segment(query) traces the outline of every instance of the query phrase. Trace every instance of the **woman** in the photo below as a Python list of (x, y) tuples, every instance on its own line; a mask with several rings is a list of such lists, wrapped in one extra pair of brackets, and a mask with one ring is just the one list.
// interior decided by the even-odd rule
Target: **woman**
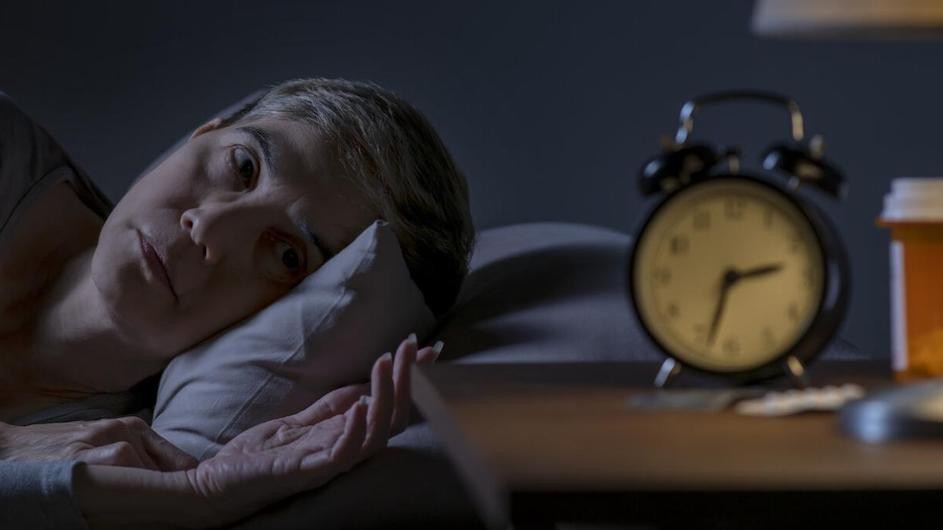
[[(45, 133), (4, 98), (0, 98), (0, 138), (4, 152), (0, 164), (0, 334), (0, 420), (10, 420), (94, 395), (125, 391), (161, 370), (175, 355), (271, 303), (347, 245), (376, 217), (387, 220), (399, 238), (407, 266), (431, 309), (440, 315), (454, 302), (474, 240), (465, 182), (432, 128), (411, 106), (373, 85), (337, 80), (312, 79), (284, 82), (236, 114), (201, 125), (184, 145), (136, 182), (111, 212), (106, 200)], [(403, 406), (408, 410), (408, 387), (398, 386), (396, 404), (375, 394), (365, 427), (364, 412), (351, 397), (364, 387), (346, 387), (336, 396), (284, 421), (331, 440), (329, 458), (311, 457), (294, 463), (319, 462), (322, 483), (378, 448), (402, 424)], [(250, 478), (225, 475), (245, 466), (239, 461), (211, 459), (190, 470), (196, 473), (147, 479), (126, 468), (79, 467), (75, 479), (77, 500), (84, 508), (96, 486), (128, 492), (127, 486), (198, 479), (197, 488), (266, 480), (264, 473)], [(147, 467), (189, 467), (138, 424), (128, 426), (128, 439), (141, 440), (136, 457)], [(221, 451), (222, 458), (245, 458), (285, 423), (250, 430)], [(403, 384), (403, 376), (392, 382), (392, 359), (379, 359), (373, 370), (373, 390)], [(430, 360), (436, 353), (406, 340), (396, 355), (406, 374), (411, 359)], [(43, 431), (5, 426), (7, 440), (19, 440), (19, 447), (42, 445)], [(102, 461), (114, 464), (136, 451), (129, 441)], [(293, 492), (312, 484), (300, 479), (283, 481)], [(262, 500), (240, 499), (240, 509), (275, 499), (270, 496)], [(190, 499), (172, 487), (169, 498)], [(363, 428), (371, 433), (355, 452)]]

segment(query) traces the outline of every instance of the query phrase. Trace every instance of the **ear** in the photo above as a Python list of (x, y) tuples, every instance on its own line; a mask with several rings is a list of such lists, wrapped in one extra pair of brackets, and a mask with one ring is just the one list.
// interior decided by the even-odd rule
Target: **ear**
[(209, 131), (217, 129), (221, 125), (222, 121), (221, 119), (217, 117), (207, 122), (200, 126), (191, 134), (190, 139), (193, 139)]

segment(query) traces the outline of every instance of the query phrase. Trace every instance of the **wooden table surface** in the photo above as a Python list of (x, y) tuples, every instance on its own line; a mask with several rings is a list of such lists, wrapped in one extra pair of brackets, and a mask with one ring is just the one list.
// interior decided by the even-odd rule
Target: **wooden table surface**
[[(879, 445), (861, 443), (840, 433), (835, 413), (809, 413), (779, 418), (741, 416), (729, 409), (718, 412), (688, 411), (652, 412), (626, 406), (632, 393), (651, 392), (657, 363), (454, 364), (414, 367), (412, 389), (417, 407), (441, 437), (488, 526), (504, 530), (513, 514), (521, 512), (514, 499), (544, 503), (603, 494), (699, 493), (750, 492), (870, 492), (943, 490), (943, 444), (926, 441), (910, 441)], [(886, 362), (821, 362), (810, 370), (813, 386), (854, 381), (869, 388), (890, 384)], [(703, 381), (688, 380), (679, 386), (700, 385)]]

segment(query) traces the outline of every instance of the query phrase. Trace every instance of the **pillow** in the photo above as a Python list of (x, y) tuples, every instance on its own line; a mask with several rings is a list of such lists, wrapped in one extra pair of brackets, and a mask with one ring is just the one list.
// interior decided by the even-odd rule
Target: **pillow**
[(219, 448), (245, 429), (262, 422), (299, 411), (334, 388), (368, 380), (373, 361), (385, 352), (394, 350), (411, 331), (423, 339), (432, 329), (436, 320), (410, 276), (394, 233), (386, 221), (377, 220), (351, 243), (282, 298), (242, 322), (171, 360), (161, 377), (152, 427), (160, 434), (201, 461), (214, 455)]

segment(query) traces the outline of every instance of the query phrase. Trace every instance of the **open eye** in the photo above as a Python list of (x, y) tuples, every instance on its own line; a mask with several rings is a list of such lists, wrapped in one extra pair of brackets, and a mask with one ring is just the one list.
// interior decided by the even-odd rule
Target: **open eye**
[(282, 266), (290, 273), (294, 275), (304, 270), (304, 265), (302, 256), (292, 245), (280, 240), (276, 244), (276, 250), (278, 258)]
[(250, 189), (256, 180), (257, 166), (255, 159), (247, 149), (241, 146), (235, 146), (230, 153), (230, 164), (234, 173), (245, 189)]

